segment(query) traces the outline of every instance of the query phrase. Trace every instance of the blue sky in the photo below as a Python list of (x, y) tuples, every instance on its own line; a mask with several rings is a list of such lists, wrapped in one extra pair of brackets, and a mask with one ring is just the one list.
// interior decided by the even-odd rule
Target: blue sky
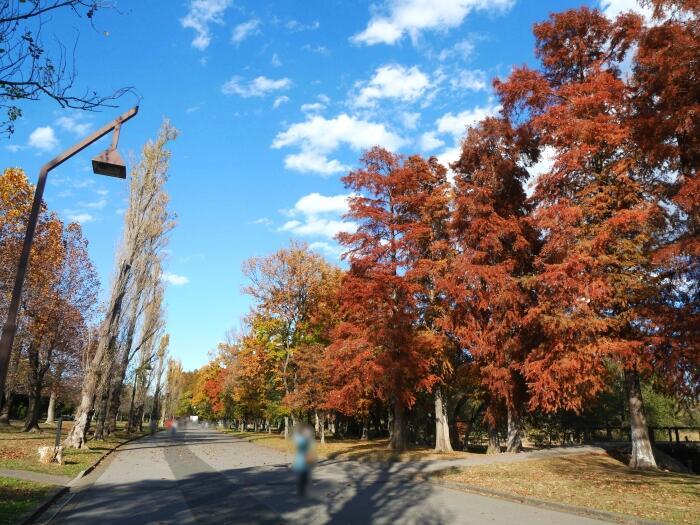
[[(353, 227), (342, 219), (347, 194), (339, 178), (355, 164), (363, 149), (377, 144), (405, 153), (435, 155), (447, 162), (455, 159), (459, 140), (468, 125), (497, 109), (490, 87), (493, 76), (506, 76), (513, 65), (534, 64), (532, 23), (546, 19), (548, 13), (584, 4), (603, 7), (610, 14), (635, 6), (634, 0), (548, 1), (518, 0), (380, 0), (371, 3), (347, 0), (289, 0), (267, 1), (216, 0), (121, 2), (117, 11), (98, 13), (94, 29), (70, 16), (56, 15), (43, 32), (48, 46), (56, 39), (70, 46), (76, 41), (77, 90), (89, 88), (105, 92), (132, 85), (141, 98), (139, 115), (123, 127), (120, 149), (127, 158), (135, 159), (143, 142), (154, 135), (165, 116), (182, 132), (173, 145), (169, 190), (178, 222), (169, 247), (166, 302), (172, 354), (189, 370), (202, 365), (229, 328), (239, 328), (250, 302), (242, 293), (241, 263), (248, 257), (270, 253), (294, 239), (303, 240), (332, 261), (339, 262), (333, 234)], [(89, 160), (107, 146), (105, 140), (53, 172), (44, 199), (67, 220), (81, 221), (105, 292), (109, 288), (115, 249), (120, 238), (127, 185), (122, 181), (92, 175)], [(13, 136), (0, 142), (0, 167), (19, 166), (35, 181), (39, 167), (49, 158), (138, 101), (129, 94), (118, 102), (121, 107), (92, 114), (63, 110), (47, 100), (28, 104)]]

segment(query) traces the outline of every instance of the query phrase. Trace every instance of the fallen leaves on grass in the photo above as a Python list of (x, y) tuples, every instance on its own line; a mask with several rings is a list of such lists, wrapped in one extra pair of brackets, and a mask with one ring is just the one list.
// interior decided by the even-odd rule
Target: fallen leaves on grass
[(522, 496), (631, 515), (683, 525), (700, 525), (700, 476), (680, 474), (658, 471), (635, 471), (605, 454), (586, 454), (506, 464), (498, 464), (450, 470), (440, 473), (439, 477), (446, 480)]

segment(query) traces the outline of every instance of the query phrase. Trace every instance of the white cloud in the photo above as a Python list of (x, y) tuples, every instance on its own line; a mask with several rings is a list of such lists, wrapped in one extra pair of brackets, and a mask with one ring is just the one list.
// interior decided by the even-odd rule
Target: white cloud
[(435, 132), (426, 132), (421, 135), (420, 142), (420, 146), (423, 151), (430, 151), (436, 149), (445, 145), (445, 142), (437, 137), (436, 136)]
[(72, 213), (67, 215), (68, 220), (71, 222), (76, 222), (82, 225), (91, 222), (95, 221), (95, 217), (88, 213)]
[(186, 109), (186, 113), (191, 114), (196, 112), (200, 110), (200, 106), (191, 106)]
[(210, 25), (213, 24), (223, 25), (223, 14), (231, 4), (231, 0), (190, 0), (188, 13), (180, 21), (182, 27), (187, 28), (194, 29), (196, 33), (192, 46), (200, 50), (204, 50), (209, 46), (211, 39)]
[(341, 172), (347, 171), (351, 168), (336, 159), (329, 159), (323, 154), (313, 151), (303, 151), (297, 154), (290, 154), (285, 157), (285, 167), (288, 169), (305, 173), (309, 172), (313, 172), (325, 175), (330, 175)]
[(280, 231), (289, 231), (301, 236), (321, 236), (331, 238), (341, 232), (350, 232), (355, 231), (356, 227), (353, 223), (345, 222), (340, 220), (330, 219), (319, 217), (308, 217), (304, 223), (297, 220), (292, 220), (285, 223), (280, 229)]
[(271, 58), (271, 64), (275, 67), (279, 67), (283, 64), (282, 63), (277, 53), (273, 53), (272, 57)]
[(286, 28), (294, 32), (307, 31), (311, 31), (319, 29), (320, 25), (320, 21), (313, 21), (307, 24), (305, 24), (293, 19), (286, 22), (285, 25)]
[(298, 200), (294, 207), (294, 211), (307, 215), (315, 215), (327, 213), (345, 214), (348, 210), (348, 201), (349, 195), (324, 196), (316, 192), (314, 192), (303, 197)]
[(353, 103), (358, 107), (372, 107), (376, 105), (377, 100), (385, 98), (395, 99), (404, 102), (412, 102), (418, 100), (431, 85), (429, 77), (416, 66), (408, 68), (398, 64), (390, 64), (377, 68), (374, 75), (368, 82), (358, 82), (355, 86), (359, 91)]
[(290, 169), (302, 172), (317, 172), (325, 175), (345, 171), (348, 169), (336, 159), (328, 159), (328, 155), (344, 144), (356, 151), (378, 145), (391, 150), (396, 150), (405, 144), (405, 140), (387, 129), (385, 125), (360, 119), (343, 113), (331, 119), (318, 115), (309, 115), (305, 121), (293, 124), (285, 131), (278, 133), (272, 144), (273, 149), (296, 146), (300, 147), (300, 153), (285, 156), (285, 166)]
[[(461, 148), (457, 146), (453, 146), (444, 150), (436, 156), (439, 162), (444, 166), (448, 168), (453, 163), (458, 160), (461, 154)], [(448, 172), (448, 178), (452, 179), (453, 175), (450, 169)]]
[(619, 14), (631, 11), (641, 15), (648, 21), (650, 21), (652, 17), (652, 9), (641, 6), (637, 0), (601, 0), (599, 1), (601, 11), (608, 17), (612, 19), (618, 16)]
[(38, 127), (30, 134), (28, 144), (33, 147), (43, 151), (50, 151), (56, 148), (59, 143), (55, 135), (54, 129), (50, 126), (43, 127)]
[(109, 191), (105, 189), (100, 189), (96, 190), (96, 193), (101, 196), (107, 196), (109, 193)]
[(10, 145), (5, 145), (4, 148), (8, 151), (15, 153), (25, 148), (24, 146), (13, 144), (8, 144)]
[(84, 136), (92, 129), (92, 123), (88, 122), (81, 122), (82, 119), (78, 116), (62, 116), (55, 120), (55, 123), (58, 127), (77, 136)]
[(539, 178), (543, 174), (549, 173), (554, 166), (557, 154), (556, 150), (548, 145), (541, 152), (539, 161), (528, 169), (530, 177), (525, 186), (526, 195), (531, 196)]
[(185, 276), (169, 272), (163, 272), (161, 279), (166, 282), (172, 285), (179, 286), (184, 285), (189, 283), (189, 279)]
[(273, 103), (273, 108), (277, 109), (281, 104), (289, 102), (289, 97), (284, 95), (276, 98)]
[(419, 120), (421, 116), (421, 114), (417, 112), (402, 112), (399, 118), (401, 122), (404, 127), (411, 130), (416, 128)]
[(273, 221), (266, 217), (262, 217), (258, 219), (257, 219), (252, 222), (252, 224), (257, 225), (271, 226), (273, 223)]
[(330, 51), (325, 46), (321, 45), (317, 45), (313, 46), (309, 44), (306, 44), (301, 48), (310, 51), (317, 54), (326, 55), (330, 53)]
[(221, 89), (223, 93), (228, 95), (233, 94), (246, 98), (253, 97), (261, 97), (271, 92), (289, 89), (292, 83), (289, 78), (273, 79), (264, 76), (260, 76), (247, 83), (242, 82), (242, 78), (238, 76), (234, 76), (227, 82), (223, 85)]
[(254, 19), (250, 20), (239, 24), (233, 29), (232, 36), (232, 40), (235, 44), (239, 44), (243, 41), (250, 36), (261, 33), (259, 28), (261, 24), (260, 20)]
[(487, 89), (486, 76), (485, 72), (477, 69), (477, 70), (461, 70), (458, 75), (450, 80), (453, 89), (464, 89), (474, 91), (484, 91)]
[(450, 48), (445, 48), (439, 53), (438, 58), (441, 62), (451, 58), (466, 60), (472, 56), (476, 45), (472, 39), (465, 39), (458, 42)]
[(487, 117), (497, 114), (500, 109), (499, 106), (490, 105), (485, 107), (476, 106), (475, 108), (464, 111), (456, 115), (450, 112), (446, 113), (436, 121), (437, 129), (438, 133), (445, 133), (450, 134), (457, 138), (463, 137), (466, 132), (467, 128), (473, 125)]
[(460, 26), (467, 15), (476, 10), (495, 12), (502, 12), (508, 9), (514, 4), (515, 0), (385, 0), (385, 14), (374, 14), (370, 20), (365, 30), (351, 37), (353, 42), (369, 45), (383, 43), (392, 45), (398, 43), (406, 33), (415, 42), (422, 31), (431, 30), (445, 30)]
[(333, 238), (340, 232), (352, 232), (356, 230), (356, 224), (342, 220), (341, 216), (348, 211), (348, 200), (351, 195), (345, 195), (325, 196), (315, 192), (299, 198), (291, 210), (284, 213), (291, 218), (280, 227), (278, 231), (286, 231), (302, 236)]
[(302, 112), (307, 113), (317, 113), (323, 110), (326, 106), (320, 102), (312, 103), (303, 104), (300, 108)]
[(327, 242), (319, 241), (309, 244), (309, 249), (326, 255), (327, 257), (335, 259), (340, 259), (344, 249), (337, 245), (333, 245)]
[(107, 201), (104, 197), (100, 199), (92, 202), (82, 202), (81, 201), (80, 206), (86, 208), (98, 210), (103, 209), (107, 205)]

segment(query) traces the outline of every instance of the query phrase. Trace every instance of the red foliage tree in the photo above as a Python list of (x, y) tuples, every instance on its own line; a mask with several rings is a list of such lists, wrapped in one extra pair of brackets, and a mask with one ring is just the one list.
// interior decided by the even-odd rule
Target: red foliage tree
[(643, 468), (654, 466), (639, 384), (640, 374), (652, 374), (655, 330), (644, 310), (659, 296), (659, 283), (650, 258), (663, 226), (663, 211), (650, 191), (649, 172), (640, 161), (632, 125), (630, 101), (631, 88), (621, 76), (620, 66), (641, 32), (641, 18), (625, 13), (612, 22), (596, 10), (582, 8), (552, 15), (548, 21), (535, 26), (536, 51), (543, 64), (541, 73), (524, 68), (516, 71), (506, 83), (496, 83), (507, 117), (526, 124), (538, 137), (540, 146), (554, 153), (553, 169), (539, 176), (535, 187), (533, 223), (541, 232), (543, 245), (535, 261), (537, 276), (532, 282), (538, 305), (529, 309), (526, 319), (542, 336), (522, 367), (531, 394), (530, 405), (549, 411), (561, 409), (580, 410), (585, 402), (605, 387), (606, 363), (614, 362), (624, 371), (628, 393), (633, 440), (632, 466)]
[(486, 420), (491, 430), (491, 452), (499, 451), (495, 428), (500, 406), (505, 406), (508, 416), (508, 451), (517, 452), (521, 447), (521, 421), (526, 392), (522, 369), (532, 341), (523, 322), (531, 299), (519, 280), (530, 270), (536, 238), (534, 231), (525, 221), (527, 210), (523, 185), (529, 175), (520, 161), (524, 158), (533, 161), (537, 156), (537, 148), (529, 134), (516, 132), (505, 118), (489, 118), (469, 130), (462, 147), (461, 157), (453, 166), (455, 173), (455, 206), (452, 223), (453, 234), (458, 253), (449, 276), (449, 289), (454, 307), (451, 321), (462, 344), (479, 366), (481, 379), (491, 398)]
[(418, 391), (430, 389), (436, 378), (433, 372), (435, 340), (434, 334), (419, 327), (416, 300), (419, 284), (408, 273), (412, 268), (413, 250), (405, 231), (412, 218), (409, 203), (419, 184), (409, 166), (400, 157), (380, 148), (373, 148), (362, 157), (363, 168), (350, 172), (343, 180), (347, 187), (353, 190), (348, 217), (359, 224), (356, 233), (341, 233), (338, 240), (349, 250), (345, 255), (351, 267), (341, 283), (340, 296), (342, 320), (335, 332), (335, 340), (330, 350), (336, 374), (346, 379), (331, 397), (337, 399), (340, 392), (357, 396), (345, 405), (358, 406), (368, 389), (379, 398), (392, 403), (393, 417), (390, 449), (405, 449), (407, 445), (407, 413), (414, 403)]

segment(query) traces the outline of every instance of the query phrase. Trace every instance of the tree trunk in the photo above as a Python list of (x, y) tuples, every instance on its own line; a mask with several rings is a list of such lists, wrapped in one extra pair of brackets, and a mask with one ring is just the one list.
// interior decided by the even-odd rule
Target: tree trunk
[(284, 419), (284, 430), (283, 428), (284, 435), (284, 439), (288, 439), (289, 437), (289, 420), (288, 416), (285, 416)]
[(368, 417), (367, 419), (366, 417), (362, 419), (362, 425), (361, 440), (366, 441), (368, 440)]
[(325, 444), (325, 421), (326, 417), (324, 412), (322, 412), (320, 418), (320, 442), (322, 445)]
[(447, 406), (443, 399), (442, 390), (439, 387), (435, 389), (434, 397), (435, 419), (435, 452), (452, 452), (453, 450), (450, 439), (448, 418), (447, 411)]
[(645, 415), (639, 376), (636, 371), (625, 371), (625, 378), (626, 388), (628, 397), (631, 433), (632, 451), (629, 466), (635, 469), (653, 469), (657, 468), (656, 462), (654, 457)]
[(24, 425), (22, 430), (23, 432), (36, 431), (41, 431), (39, 424), (41, 401), (41, 385), (32, 385), (28, 398), (28, 407)]
[(14, 394), (10, 391), (5, 391), (5, 398), (1, 413), (0, 414), (0, 426), (9, 426), (10, 422), (10, 415), (12, 410), (14, 399)]
[(51, 389), (50, 397), (45, 424), (53, 424), (55, 421), (55, 408), (57, 395), (54, 389)]
[(134, 383), (132, 387), (132, 392), (129, 411), (127, 416), (127, 420), (126, 429), (128, 434), (132, 433), (134, 429), (132, 423), (134, 420), (135, 395), (136, 393), (136, 382), (137, 378), (134, 376)]
[(494, 424), (489, 423), (488, 434), (488, 445), (486, 453), (489, 454), (498, 454), (501, 452), (500, 447), (500, 443), (497, 426)]
[(395, 400), (394, 403), (393, 418), (392, 431), (388, 449), (395, 450), (406, 450), (408, 445), (407, 418), (407, 410), (399, 400)]
[(519, 407), (507, 407), (507, 414), (508, 432), (506, 446), (506, 452), (511, 453), (517, 453), (522, 451), (522, 419)]
[(105, 421), (107, 416), (107, 411), (110, 399), (110, 392), (112, 383), (111, 379), (112, 375), (110, 371), (105, 382), (100, 390), (98, 412), (97, 420), (95, 428), (94, 439), (97, 440), (103, 440), (104, 438)]
[(117, 334), (122, 305), (128, 282), (128, 276), (131, 269), (131, 263), (123, 262), (116, 282), (113, 289), (112, 300), (101, 331), (100, 340), (97, 345), (97, 349), (88, 369), (85, 374), (81, 394), (81, 399), (76, 414), (74, 426), (64, 442), (65, 447), (80, 448), (85, 444), (88, 425), (94, 409), (95, 395), (103, 374), (102, 368), (106, 365), (111, 366)]

